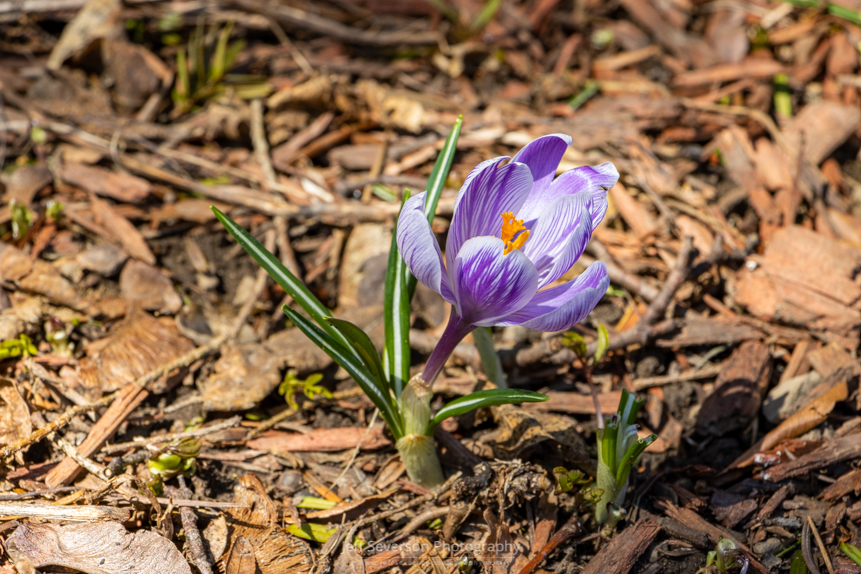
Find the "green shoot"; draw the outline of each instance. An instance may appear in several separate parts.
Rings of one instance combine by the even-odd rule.
[[[179,49],[176,55],[176,80],[172,96],[174,107],[172,115],[176,117],[193,110],[210,99],[223,95],[230,89],[237,96],[244,99],[267,97],[273,88],[264,79],[252,76],[232,76],[228,74],[245,45],[245,40],[230,41],[234,23],[229,22],[220,30],[213,28],[206,34],[200,25],[190,35],[188,45]]]
[[[595,508],[595,519],[600,524],[607,524],[611,529],[624,515],[623,506],[631,471],[647,447],[658,438],[654,434],[644,439],[637,439],[636,417],[642,404],[641,400],[623,389],[618,409],[605,427],[597,431],[598,449],[598,468],[597,485],[602,491],[601,497]]]
[[[861,549],[854,545],[846,543],[841,541],[839,546],[841,551],[851,560],[857,565],[861,567]]]
[[[156,453],[146,462],[152,478],[146,483],[154,493],[159,496],[163,493],[163,482],[180,475],[187,476],[193,475],[197,468],[196,459],[200,450],[200,443],[198,439],[192,438],[182,438],[174,441]]]
[[[0,359],[19,357],[28,357],[38,355],[38,350],[27,335],[21,334],[18,339],[3,340],[0,344]]]
[[[300,389],[309,400],[313,400],[318,397],[323,397],[329,399],[333,398],[332,392],[318,384],[323,379],[323,375],[319,373],[310,374],[306,379],[298,379],[294,370],[289,370],[285,375],[283,380],[278,387],[278,393],[285,397],[286,404],[296,411],[299,407],[295,400],[295,392]]]
[[[13,239],[20,239],[26,235],[32,225],[34,218],[33,214],[26,205],[13,198],[9,204],[11,219]]]

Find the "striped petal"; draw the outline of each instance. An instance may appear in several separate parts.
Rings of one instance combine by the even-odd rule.
[[[610,282],[605,265],[601,262],[596,262],[577,278],[565,284],[539,292],[530,302],[518,311],[497,322],[499,326],[521,325],[534,330],[551,332],[564,330],[583,320],[594,308],[605,294]]]
[[[465,243],[472,238],[482,236],[500,237],[502,221],[501,214],[505,212],[517,212],[523,204],[532,186],[533,180],[529,169],[525,164],[510,162],[505,165],[499,165],[507,157],[500,157],[480,163],[469,175],[457,197],[446,246],[446,256],[448,261],[453,261]]]
[[[518,249],[504,255],[504,243],[498,238],[483,236],[467,240],[450,266],[451,283],[456,301],[457,314],[472,326],[492,326],[500,318],[520,309],[532,299],[536,292],[538,284],[538,274],[532,263]]]
[[[592,219],[589,210],[591,199],[583,193],[559,198],[547,207],[537,220],[522,250],[535,266],[539,274],[539,289],[555,281],[570,269],[584,251],[592,232]]]
[[[593,229],[598,225],[605,215],[607,208],[607,192],[619,179],[618,171],[612,163],[607,162],[597,166],[587,166],[573,169],[564,173],[554,180],[551,185],[542,192],[533,191],[517,215],[518,219],[522,219],[526,222],[532,221],[541,215],[546,208],[559,198],[567,195],[586,194],[592,198],[592,204],[590,208]]]
[[[421,282],[438,293],[451,303],[455,301],[444,265],[439,245],[424,213],[424,209],[427,192],[423,192],[412,197],[405,202],[397,223],[397,246],[407,266],[415,277]]]

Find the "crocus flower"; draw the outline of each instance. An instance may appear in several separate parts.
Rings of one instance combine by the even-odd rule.
[[[606,268],[602,262],[594,263],[576,279],[555,287],[548,287],[570,269],[584,251],[594,229],[604,216],[607,208],[607,191],[619,178],[618,172],[611,163],[573,169],[555,177],[560,160],[572,140],[567,135],[555,134],[539,138],[529,143],[508,162],[508,156],[483,161],[468,176],[457,196],[446,245],[446,266],[438,243],[423,211],[427,193],[417,194],[405,203],[398,222],[397,244],[406,264],[417,279],[438,293],[452,305],[452,313],[446,331],[426,364],[422,379],[431,384],[458,342],[475,327],[520,325],[540,331],[562,331],[584,319],[604,295],[609,285]]]

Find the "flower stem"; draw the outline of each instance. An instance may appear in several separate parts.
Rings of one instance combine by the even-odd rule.
[[[462,320],[452,308],[452,312],[448,324],[441,338],[429,357],[422,374],[422,378],[431,387],[451,354],[457,345],[469,332],[473,330],[473,327]]]

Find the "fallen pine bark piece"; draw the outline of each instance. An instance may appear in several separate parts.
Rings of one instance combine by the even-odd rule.
[[[784,70],[784,66],[777,61],[759,58],[749,58],[742,62],[718,65],[712,67],[692,70],[676,75],[672,82],[674,86],[681,87],[699,86],[719,82],[726,82],[749,78],[770,78]]]
[[[771,358],[767,345],[758,341],[748,341],[740,346],[723,365],[715,385],[714,392],[706,398],[697,418],[696,425],[700,432],[720,436],[748,425],[758,413],[762,396],[770,378],[771,370]]]
[[[778,482],[816,470],[843,461],[861,456],[861,432],[857,432],[828,442],[815,451],[802,456],[795,460],[775,466],[766,470],[762,473],[762,479],[771,482]]]
[[[823,500],[835,500],[853,492],[857,496],[861,491],[861,469],[855,469],[844,474],[838,480],[821,491],[820,495]]]
[[[46,520],[57,520],[81,522],[101,521],[106,520],[124,522],[130,518],[131,510],[127,508],[121,508],[91,505],[63,506],[35,504],[31,502],[0,502],[0,517],[17,517],[36,518]]]
[[[686,527],[706,533],[713,544],[715,544],[722,538],[728,538],[732,540],[743,550],[747,553],[750,560],[751,571],[763,574],[769,572],[762,564],[755,559],[749,547],[737,540],[728,530],[712,524],[692,510],[685,508],[681,508],[663,499],[656,499],[656,507],[663,510],[666,515],[675,520]]]
[[[335,451],[351,449],[361,445],[361,449],[368,450],[378,448],[392,444],[390,440],[384,436],[382,429],[374,428],[369,430],[361,427],[341,427],[343,428],[316,429],[306,434],[279,432],[281,431],[268,431],[259,438],[247,442],[247,447],[254,449],[268,451],[312,452]]]
[[[649,519],[642,519],[635,524],[624,529],[611,540],[587,565],[582,571],[582,574],[603,574],[607,573],[624,574],[628,572],[660,532],[661,528],[655,520]]]

